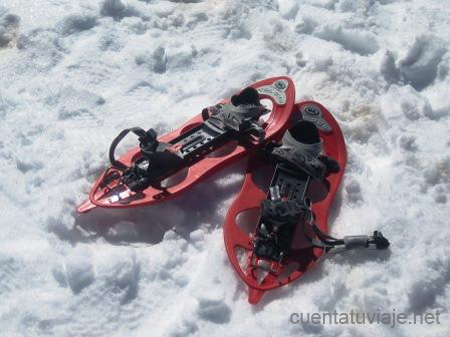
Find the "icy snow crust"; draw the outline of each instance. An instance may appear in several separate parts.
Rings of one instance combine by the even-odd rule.
[[[0,327],[2,336],[407,336],[449,336],[450,266],[449,192],[450,188],[449,77],[450,7],[446,0],[395,1],[391,0],[218,1],[48,0],[25,1],[9,0],[0,3],[0,187],[1,217],[0,246]],[[107,150],[113,137],[124,128],[138,125],[165,133],[223,97],[256,80],[275,75],[289,75],[297,85],[297,99],[317,99],[333,112],[341,125],[348,144],[349,160],[346,176],[333,211],[331,230],[333,235],[369,233],[379,228],[393,243],[389,253],[371,252],[326,257],[317,268],[293,285],[267,293],[258,307],[248,305],[246,289],[227,261],[222,235],[223,217],[241,185],[245,160],[219,173],[176,200],[161,205],[133,210],[113,211],[97,210],[85,216],[73,213],[107,163]],[[352,309],[361,312],[440,312],[441,325],[405,325],[394,328],[381,325],[291,325],[288,318],[292,312],[348,312]],[[128,140],[128,149],[136,139]]]

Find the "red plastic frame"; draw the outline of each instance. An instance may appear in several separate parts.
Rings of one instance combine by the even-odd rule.
[[[260,300],[265,291],[277,288],[289,283],[299,278],[308,270],[314,266],[323,253],[323,249],[311,247],[296,251],[282,267],[279,263],[260,259],[270,264],[270,271],[263,280],[258,280],[255,274],[255,267],[259,260],[253,253],[252,236],[244,232],[237,224],[237,217],[242,212],[260,207],[261,203],[267,196],[267,191],[262,191],[256,184],[254,178],[254,172],[261,164],[261,160],[253,153],[248,165],[247,171],[241,191],[234,201],[226,216],[224,228],[224,238],[226,249],[232,265],[242,279],[249,286],[249,302],[254,305]],[[329,183],[329,189],[326,197],[311,206],[316,216],[316,224],[323,232],[328,233],[328,221],[329,209],[333,201],[344,173],[346,162],[346,149],[344,137],[338,124],[329,111],[319,103],[311,101],[305,101],[295,104],[293,112],[299,115],[302,108],[307,105],[314,105],[320,108],[322,112],[322,116],[331,127],[332,131],[328,133],[320,131],[320,136],[323,143],[323,153],[334,158],[339,164],[341,169],[339,173],[330,175],[327,179]],[[244,249],[246,255],[245,270],[241,269],[236,252],[237,248]],[[286,276],[280,277],[286,267],[294,261],[298,264],[299,268]],[[303,233],[301,229],[296,234]]]
[[[105,175],[115,171],[120,172],[111,167],[104,172],[95,183],[93,188],[89,195],[89,199],[87,200],[76,209],[79,213],[85,213],[96,207],[115,208],[130,208],[153,204],[165,201],[175,197],[201,181],[217,171],[255,150],[257,146],[247,149],[239,144],[232,152],[222,157],[207,157],[189,167],[188,175],[184,180],[177,184],[168,188],[163,193],[161,190],[150,187],[139,193],[134,193],[128,190],[124,192],[131,194],[123,203],[118,202],[112,203],[105,197],[112,186],[100,187]],[[260,99],[268,99],[272,101],[273,107],[271,115],[264,125],[266,133],[265,141],[278,140],[283,134],[288,127],[289,121],[293,110],[295,98],[295,89],[294,84],[290,78],[282,76],[266,79],[249,85],[255,88],[271,85],[278,80],[283,80],[287,81],[288,85],[285,91],[286,99],[285,104],[277,104],[273,97],[266,94],[260,94]],[[188,130],[203,122],[201,113],[174,131],[157,139],[162,142],[169,142]],[[141,153],[138,146],[124,155],[119,160],[129,167],[133,161]],[[225,100],[221,102],[227,102],[230,100]]]

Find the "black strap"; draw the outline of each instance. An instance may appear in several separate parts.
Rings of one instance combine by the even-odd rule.
[[[315,223],[311,223],[310,225],[318,238],[310,238],[305,230],[305,234],[313,246],[325,249],[328,252],[337,252],[349,250],[362,249],[367,248],[371,249],[384,250],[390,246],[390,242],[383,235],[381,231],[374,231],[372,236],[365,235],[349,236],[344,236],[344,238],[340,239],[335,238],[324,233],[317,227]]]
[[[220,105],[220,104],[210,108],[208,114],[202,111],[203,119],[209,116],[206,122],[208,125],[212,125],[228,131],[237,138],[246,134],[251,134],[255,136],[258,143],[262,143],[265,137],[265,131],[258,123],[259,117],[268,111],[263,105],[247,105],[235,106],[231,104]]]
[[[150,129],[146,131],[139,127],[135,127],[126,129],[119,133],[119,134],[112,142],[109,151],[109,158],[111,165],[118,169],[122,170],[126,170],[128,167],[120,161],[116,160],[115,155],[115,151],[118,145],[129,132],[132,132],[139,137],[140,145],[142,152],[145,154],[155,151],[159,143],[156,139],[157,138],[157,134],[154,129]]]
[[[327,172],[327,168],[325,164],[319,159],[303,151],[296,149],[288,147],[281,146],[273,149],[272,154],[276,161],[283,162],[303,172],[316,179],[320,180],[324,180]]]

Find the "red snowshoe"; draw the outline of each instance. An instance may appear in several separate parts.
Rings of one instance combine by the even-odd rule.
[[[233,203],[225,219],[224,236],[227,253],[234,268],[249,288],[249,302],[254,305],[260,300],[265,291],[277,288],[296,280],[315,265],[324,252],[360,248],[372,248],[383,249],[390,245],[380,232],[375,232],[374,236],[350,236],[340,240],[327,235],[329,210],[343,176],[346,163],[346,146],[340,127],[329,111],[317,102],[309,101],[296,104],[293,111],[302,119],[286,132],[281,142],[266,146],[261,153],[252,154],[249,161],[246,176],[240,193]],[[266,186],[262,187],[259,168],[264,167],[269,168],[272,178],[265,179]]]
[[[288,77],[275,77],[256,82],[228,100],[224,100],[213,106],[205,109],[201,113],[173,132],[159,137],[153,129],[146,131],[138,127],[126,129],[120,133],[112,143],[109,153],[111,165],[95,183],[88,199],[76,209],[79,213],[86,213],[97,206],[108,208],[128,208],[154,204],[173,198],[216,171],[246,155],[251,153],[260,146],[272,140],[279,140],[287,128],[294,105],[295,88],[293,82]],[[117,160],[114,153],[118,144],[130,131],[139,137],[139,146],[130,151]],[[260,99],[270,99],[273,105],[271,112],[260,103]],[[271,113],[266,122],[261,122],[260,116]]]

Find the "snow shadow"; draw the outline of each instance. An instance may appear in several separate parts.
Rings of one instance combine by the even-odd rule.
[[[86,214],[75,214],[75,227],[87,232],[91,238],[101,237],[114,244],[120,244],[143,243],[156,244],[162,241],[166,232],[172,230],[185,239],[189,239],[190,233],[203,226],[212,228],[223,225],[224,219],[228,206],[221,207],[225,203],[230,203],[241,188],[243,179],[245,160],[241,160],[228,168],[214,174],[175,199],[159,204],[129,209],[105,209],[97,208]]]
[[[324,265],[324,261],[329,259],[334,263],[344,266],[347,265],[355,266],[369,262],[374,262],[383,263],[390,259],[391,253],[390,249],[380,251],[368,250],[349,251],[340,253],[335,253],[325,254],[314,267],[309,270],[301,277],[297,280],[286,286],[281,287],[277,289],[266,292],[257,306],[252,307],[252,311],[255,313],[259,312],[264,309],[265,305],[271,303],[275,300],[286,298],[291,298],[294,296],[294,292],[300,287],[315,283],[326,277],[327,273]],[[247,292],[246,286],[243,282],[240,287],[239,291]],[[342,294],[339,298],[343,297],[346,294]]]
[[[439,69],[445,54],[448,50],[438,39],[431,36],[422,35],[417,37],[411,45],[404,52],[404,57],[397,59],[393,52],[387,50],[381,63],[380,72],[388,83],[397,83],[400,81],[406,84],[410,84],[416,91],[421,91],[432,85],[439,76]]]

